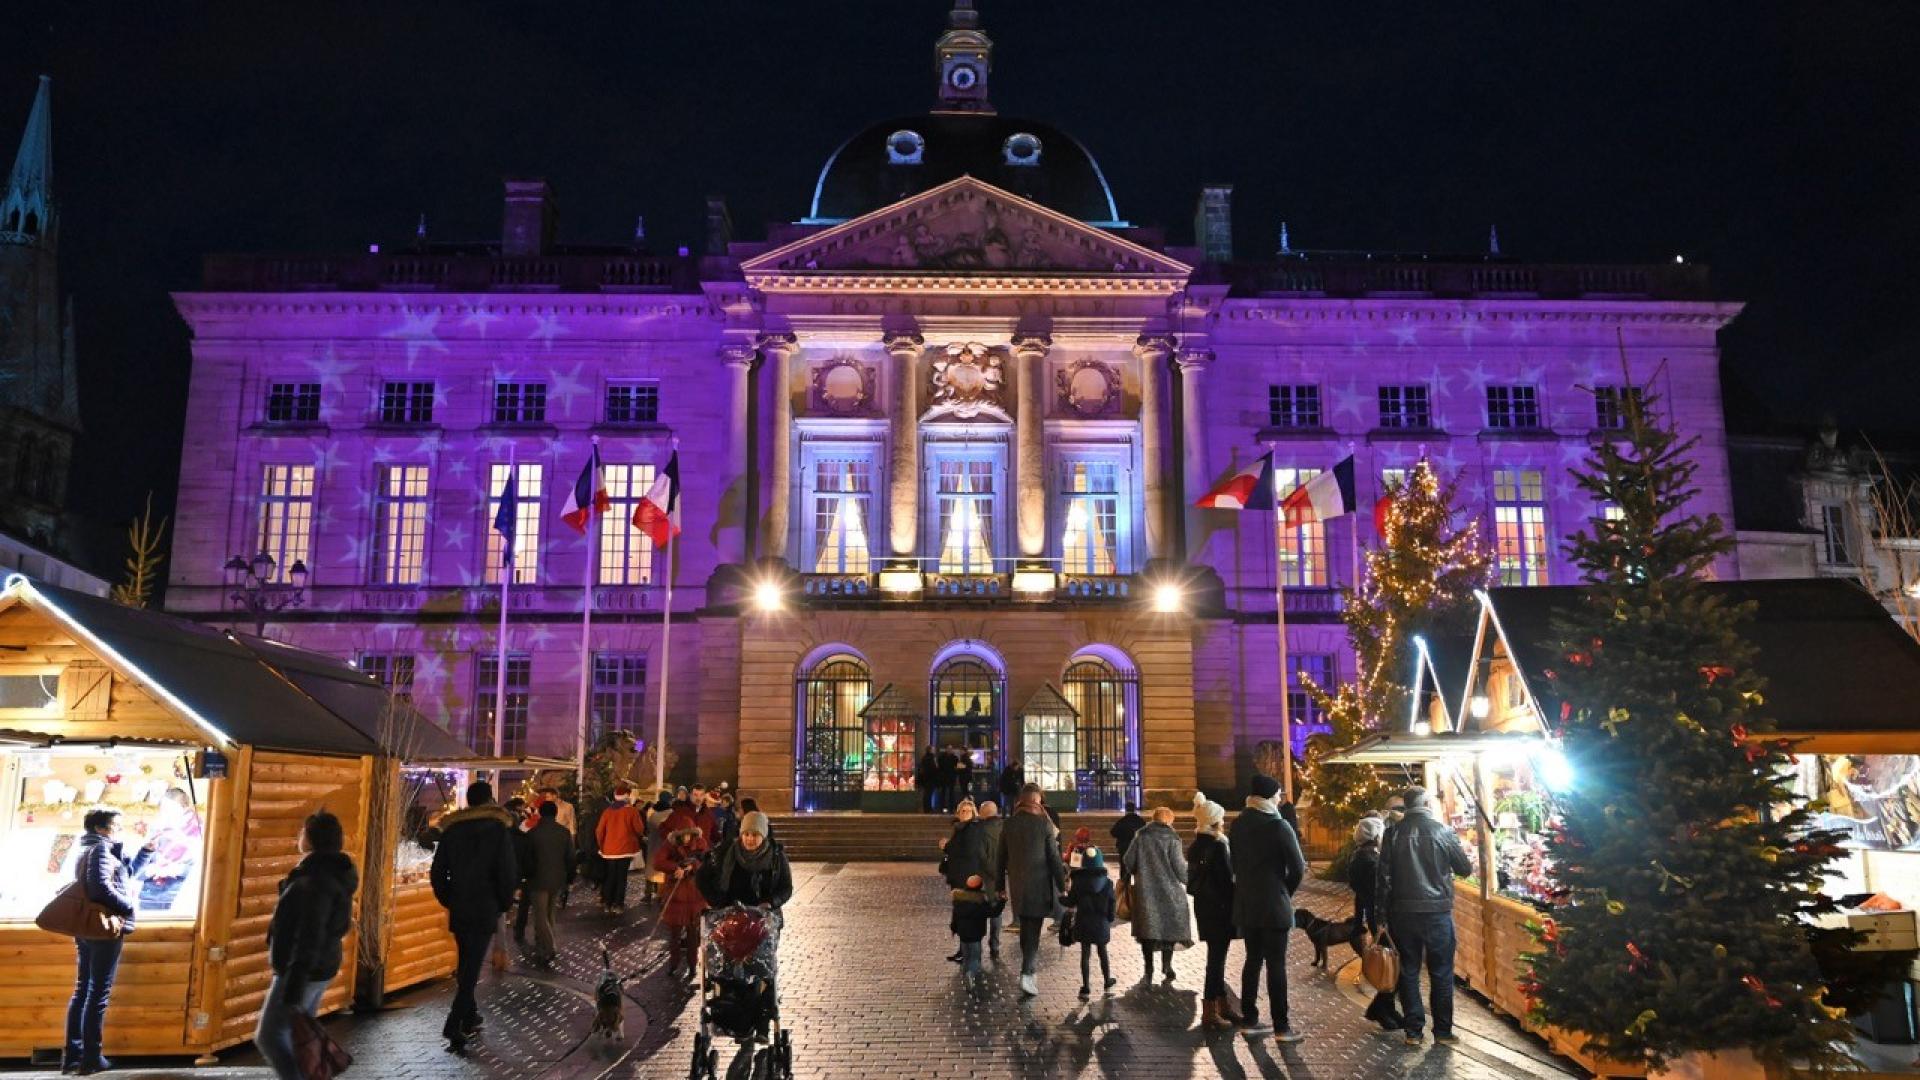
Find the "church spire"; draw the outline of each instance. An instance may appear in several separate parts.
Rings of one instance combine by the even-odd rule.
[[[52,184],[50,77],[42,75],[30,112],[4,193],[0,195],[0,242],[34,244],[54,235],[56,223]]]
[[[992,42],[980,28],[980,19],[970,0],[956,0],[948,19],[948,27],[936,43],[936,74],[939,81],[936,111],[987,114],[995,113],[988,95],[988,81],[991,65]]]

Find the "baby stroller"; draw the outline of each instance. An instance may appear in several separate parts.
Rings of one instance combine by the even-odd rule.
[[[702,913],[699,967],[701,993],[699,1019],[689,1080],[717,1080],[719,1052],[713,1041],[716,1033],[747,1043],[765,1043],[751,1053],[743,1068],[739,1058],[728,1074],[730,1080],[792,1080],[791,1034],[782,1028],[779,1017],[777,955],[782,920],[779,913],[736,904]]]

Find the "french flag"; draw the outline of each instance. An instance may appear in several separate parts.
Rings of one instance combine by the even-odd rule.
[[[1286,496],[1281,504],[1291,518],[1309,514],[1314,518],[1322,521],[1352,513],[1357,509],[1354,459],[1351,455],[1330,469],[1315,476]]]
[[[596,513],[605,514],[612,506],[604,481],[597,445],[592,451],[591,459],[577,480],[569,496],[562,520],[580,534],[584,535],[592,518]]]
[[[677,449],[635,508],[632,520],[633,525],[647,535],[656,549],[664,549],[681,532],[679,503],[681,490]]]
[[[1271,473],[1273,453],[1269,452],[1245,466],[1200,498],[1195,504],[1198,508],[1233,510],[1272,507],[1272,492]]]

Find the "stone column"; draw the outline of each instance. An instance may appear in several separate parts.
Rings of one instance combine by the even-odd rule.
[[[885,348],[895,361],[890,416],[891,448],[889,478],[889,553],[895,560],[912,560],[918,553],[920,462],[918,443],[919,361],[923,352],[924,339],[919,333],[889,333],[885,338]]]
[[[1201,389],[1201,376],[1214,357],[1208,350],[1189,349],[1181,351],[1176,362],[1182,381],[1182,454],[1184,491],[1183,506],[1183,551],[1190,562],[1198,555],[1197,547],[1201,537],[1199,512],[1191,503],[1208,489],[1210,476]]]
[[[1052,340],[1044,334],[1019,334],[1012,339],[1011,346],[1016,361],[1017,423],[1017,539],[1020,559],[1038,561],[1044,557],[1047,543],[1046,486],[1044,467],[1045,361]]]
[[[759,343],[767,376],[773,389],[771,422],[767,431],[771,448],[767,500],[761,524],[759,551],[760,558],[776,558],[789,563],[789,527],[791,502],[791,443],[793,423],[790,377],[790,360],[799,348],[795,335],[788,333],[763,335]]]
[[[717,553],[720,564],[743,565],[747,560],[746,523],[748,456],[749,372],[755,353],[752,342],[734,339],[724,342],[719,348],[719,358],[727,370],[727,407],[724,422],[728,427],[723,444],[721,502],[718,513]]]
[[[1141,393],[1140,398],[1143,470],[1142,483],[1148,561],[1170,558],[1171,540],[1163,475],[1165,432],[1167,421],[1163,399],[1164,361],[1173,353],[1173,339],[1166,335],[1141,335],[1133,351],[1141,362]]]

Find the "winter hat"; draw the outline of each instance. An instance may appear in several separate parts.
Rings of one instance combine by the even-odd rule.
[[[1378,817],[1369,816],[1361,819],[1354,827],[1352,834],[1353,839],[1356,844],[1362,845],[1380,840],[1384,832],[1384,822]]]
[[[756,811],[746,815],[740,823],[739,830],[742,834],[749,833],[756,833],[764,838],[769,835],[770,827],[769,820],[764,813]]]
[[[1223,821],[1225,811],[1222,805],[1208,801],[1202,792],[1196,798],[1194,813],[1198,827],[1203,831],[1216,831]]]
[[[1081,870],[1095,870],[1104,872],[1106,866],[1103,853],[1096,847],[1090,847],[1083,851]]]
[[[1250,791],[1253,796],[1264,799],[1272,799],[1279,793],[1281,786],[1279,781],[1273,777],[1262,774],[1257,774],[1252,778]]]

